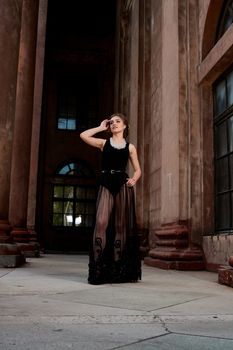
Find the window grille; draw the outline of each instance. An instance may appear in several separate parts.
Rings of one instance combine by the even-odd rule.
[[[86,185],[72,184],[72,178],[90,179],[94,179],[94,172],[86,166],[80,162],[70,162],[59,166],[56,174],[66,179],[65,184],[54,184],[53,187],[52,216],[52,225],[58,227],[81,227],[89,228],[93,226],[95,216],[96,188],[91,185]]]
[[[221,78],[214,87],[214,133],[215,155],[215,223],[217,231],[229,231],[233,230],[233,71]]]

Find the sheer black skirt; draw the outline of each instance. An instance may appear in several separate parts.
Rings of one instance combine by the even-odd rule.
[[[96,220],[93,238],[93,247],[90,253],[88,282],[91,284],[118,283],[129,282],[135,282],[141,279],[141,262],[139,250],[139,241],[136,228],[134,189],[124,184],[115,196],[105,186],[100,186],[97,201],[96,216]]]

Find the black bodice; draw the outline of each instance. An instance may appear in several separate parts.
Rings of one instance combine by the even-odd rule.
[[[125,171],[128,162],[129,154],[129,143],[126,143],[126,145],[124,148],[120,149],[115,148],[110,144],[110,140],[107,140],[105,144],[103,149],[102,160],[102,170],[118,170]]]
[[[102,170],[100,178],[100,184],[109,190],[114,196],[118,193],[120,189],[127,181],[128,176],[126,172],[125,172],[129,157],[129,143],[126,143],[125,147],[121,149],[114,148],[110,143],[110,140],[107,140],[104,146],[102,154]],[[110,173],[110,170],[116,170],[117,172]]]

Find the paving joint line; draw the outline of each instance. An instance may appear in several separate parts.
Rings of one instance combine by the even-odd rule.
[[[207,298],[211,297],[209,296],[203,296],[205,297],[201,297],[188,300],[184,302],[180,302],[178,303],[172,304],[157,308],[149,310],[147,311],[149,312],[153,312],[157,310],[160,310],[172,307],[186,304],[190,302],[192,302],[198,300],[204,299]]]
[[[13,270],[8,271],[2,275],[1,274],[0,279],[15,271],[17,269],[13,269]]]
[[[193,334],[178,332],[170,332],[173,334],[179,335],[190,336],[197,337],[208,338],[215,339],[224,340],[228,340],[233,341],[233,338],[230,338],[215,336],[201,335],[197,334]]]
[[[163,333],[165,334],[161,334],[157,336],[151,337],[150,337],[143,339],[130,343],[126,344],[111,348],[112,349],[108,349],[111,350],[124,349],[124,347],[127,347],[133,345],[142,343],[146,341],[155,339],[166,336],[167,335],[171,333]]]

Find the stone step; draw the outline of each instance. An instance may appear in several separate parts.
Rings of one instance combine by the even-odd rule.
[[[188,271],[198,271],[203,270],[205,269],[205,265],[203,261],[204,260],[195,260],[183,261],[177,260],[173,261],[157,259],[147,257],[144,259],[144,263],[149,266],[156,267],[162,269],[166,269],[166,270],[170,269]]]
[[[173,239],[159,239],[156,241],[155,242],[157,246],[161,246],[174,247],[188,247],[188,239],[184,238],[176,239],[171,238]]]
[[[203,258],[203,253],[201,250],[197,249],[176,249],[167,247],[163,249],[159,248],[156,248],[149,251],[149,257],[156,259],[166,260],[171,261],[176,260],[180,261],[181,260],[188,260],[186,261],[195,260],[199,260]]]
[[[180,238],[184,237],[188,237],[188,232],[187,228],[182,228],[178,227],[176,228],[171,228],[156,230],[155,232],[155,236],[157,236],[159,238],[175,238],[179,237]]]
[[[221,284],[228,285],[226,286],[233,287],[233,268],[229,266],[221,266],[218,270],[218,282]]]

